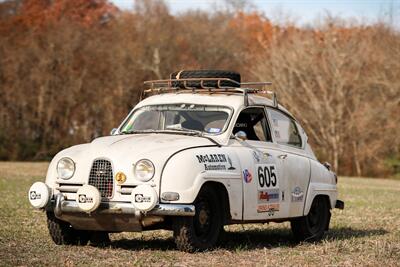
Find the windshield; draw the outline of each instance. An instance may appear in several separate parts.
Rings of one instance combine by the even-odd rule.
[[[123,133],[150,131],[166,131],[170,130],[179,131],[193,131],[211,134],[221,134],[225,129],[231,110],[226,107],[189,104],[170,104],[168,105],[155,105],[142,107],[133,112],[123,125],[120,132]]]

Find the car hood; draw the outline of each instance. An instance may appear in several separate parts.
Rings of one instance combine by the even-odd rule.
[[[178,134],[163,134],[152,133],[148,134],[140,134],[120,135],[97,138],[90,143],[90,150],[96,153],[105,154],[111,153],[112,154],[123,154],[127,153],[129,155],[135,154],[140,157],[155,153],[158,154],[171,154],[179,150],[190,147],[196,146],[213,145],[211,141],[205,138]]]
[[[192,147],[215,146],[215,144],[206,138],[195,136],[191,136],[178,134],[152,133],[146,134],[135,134],[110,136],[97,138],[90,143],[73,146],[62,151],[55,156],[50,164],[47,178],[52,180],[56,175],[56,163],[63,157],[70,157],[76,164],[76,174],[68,181],[73,182],[81,182],[85,183],[89,174],[91,166],[94,160],[99,159],[106,159],[112,162],[113,169],[114,173],[121,171],[125,173],[130,181],[134,180],[132,171],[132,167],[139,159],[148,159],[152,161],[155,167],[155,182],[157,182],[166,161],[175,153]]]

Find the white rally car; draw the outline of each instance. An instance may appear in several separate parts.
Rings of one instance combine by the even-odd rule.
[[[46,211],[50,235],[56,244],[85,244],[90,240],[102,238],[107,240],[109,232],[136,231],[159,229],[172,229],[177,247],[185,251],[204,250],[214,246],[224,226],[228,224],[289,221],[296,240],[319,240],[328,228],[332,208],[344,208],[344,203],[337,199],[337,177],[330,169],[329,164],[320,164],[308,143],[304,130],[292,115],[278,103],[275,93],[255,88],[269,83],[240,83],[240,75],[234,72],[197,70],[173,73],[171,79],[145,82],[151,87],[143,91],[144,99],[135,106],[118,128],[113,130],[111,136],[97,138],[90,143],[73,146],[58,153],[50,163],[45,183],[37,182],[32,185],[28,194],[29,200],[33,207]]]

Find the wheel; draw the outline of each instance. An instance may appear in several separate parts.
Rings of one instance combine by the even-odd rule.
[[[330,219],[330,212],[328,204],[325,198],[321,197],[316,197],[313,201],[308,215],[295,219],[291,221],[291,226],[294,236],[297,241],[308,241],[313,242],[321,240],[324,234],[325,230],[328,230]]]
[[[90,245],[94,246],[98,246],[100,247],[109,245],[111,243],[108,232],[100,231],[88,231],[89,233]]]
[[[241,82],[241,77],[239,73],[233,71],[217,70],[184,70],[175,72],[170,75],[171,79],[197,78],[227,78],[232,80],[236,82],[226,81],[221,81],[220,86],[231,87],[240,87],[239,83]],[[203,85],[205,87],[217,87],[218,85],[216,81],[205,81]],[[200,82],[196,81],[190,81],[192,82],[187,82],[187,86],[190,87],[201,88]],[[184,82],[172,82],[172,86],[184,88]]]
[[[47,216],[47,224],[50,235],[55,244],[60,245],[85,245],[88,243],[90,236],[88,231],[77,230],[73,228],[69,223],[62,221],[56,218],[54,214],[48,211]]]
[[[175,218],[173,226],[175,243],[176,243],[178,249],[184,251],[189,252],[200,251],[212,248],[217,242],[222,227],[223,221],[221,209],[216,192],[210,187],[204,187],[200,192],[194,204],[195,206],[195,216],[191,217],[179,217]]]

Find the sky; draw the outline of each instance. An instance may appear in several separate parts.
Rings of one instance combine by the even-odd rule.
[[[391,6],[396,18],[392,20],[392,23],[400,23],[400,0],[313,0],[250,0],[249,2],[253,4],[256,9],[262,12],[273,21],[279,22],[288,16],[291,21],[301,25],[310,25],[317,21],[318,18],[328,13],[334,16],[339,16],[345,18],[354,18],[360,21],[369,23],[374,22],[388,11]],[[173,14],[183,12],[189,9],[194,9],[209,10],[217,5],[222,5],[224,1],[220,0],[165,0]],[[133,5],[134,0],[110,0],[121,9],[131,9]]]

